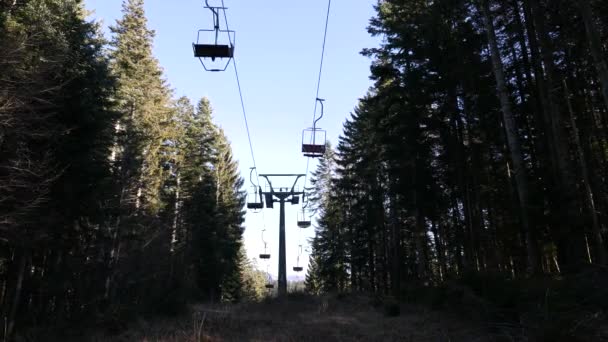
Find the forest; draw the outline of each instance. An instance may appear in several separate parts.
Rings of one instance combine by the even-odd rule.
[[[388,316],[399,315],[391,306],[414,303],[473,316],[490,316],[522,334],[507,340],[607,340],[608,282],[608,3],[603,0],[378,0],[367,30],[382,43],[361,52],[370,59],[372,87],[355,105],[335,146],[329,143],[312,176],[311,208],[315,213],[315,233],[304,287],[309,303],[320,303],[316,315],[327,312],[327,296],[368,295],[389,309]],[[65,332],[87,325],[120,332],[139,314],[178,314],[194,303],[238,303],[267,301],[266,274],[247,258],[243,240],[246,201],[238,161],[234,158],[228,137],[214,120],[211,100],[202,97],[196,104],[172,89],[152,51],[154,32],[148,27],[143,0],[123,0],[121,18],[111,25],[111,37],[104,37],[99,23],[89,20],[82,0],[0,0],[0,315],[4,342],[33,331],[42,337],[48,327]]]
[[[105,41],[98,24],[87,20],[83,2],[78,0],[22,0],[0,2],[0,308],[5,342],[18,328],[48,326],[69,328],[84,317],[98,317],[109,325],[120,325],[122,320],[137,311],[175,311],[188,300],[238,301],[244,298],[260,298],[265,279],[246,259],[242,241],[245,199],[241,189],[243,183],[227,137],[213,121],[211,103],[203,97],[195,106],[188,98],[177,96],[163,77],[162,69],[152,54],[153,32],[148,29],[142,0],[124,1],[122,18],[111,27],[112,41]]]
[[[568,279],[578,285],[563,311],[576,312],[574,320],[581,322],[585,312],[605,312],[608,299],[606,289],[608,213],[608,3],[604,1],[515,0],[503,1],[481,0],[378,0],[375,17],[370,20],[369,33],[382,39],[381,45],[361,52],[372,59],[371,76],[375,84],[354,109],[335,148],[330,146],[314,174],[315,204],[319,219],[307,279],[307,289],[314,293],[337,291],[377,293],[402,298],[415,287],[449,287],[455,279],[466,279],[482,292],[505,292],[503,300],[514,304],[525,299],[526,293],[512,293],[516,287],[533,292],[532,280]],[[561,283],[541,286],[531,301],[545,308],[545,301],[566,299]]]

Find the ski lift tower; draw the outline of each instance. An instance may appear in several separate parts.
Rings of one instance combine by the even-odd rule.
[[[279,242],[279,254],[278,277],[278,293],[279,297],[284,297],[287,293],[286,259],[285,223],[285,203],[289,202],[293,205],[299,204],[300,197],[305,192],[296,190],[296,185],[299,179],[305,176],[304,174],[259,174],[268,182],[269,191],[263,191],[262,193],[265,198],[265,203],[267,208],[273,208],[275,203],[280,203]],[[295,178],[292,187],[274,188],[271,181],[271,178],[280,178]]]

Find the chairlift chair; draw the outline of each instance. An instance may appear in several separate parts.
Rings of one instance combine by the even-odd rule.
[[[226,7],[210,6],[207,0],[205,0],[206,8],[212,12],[214,25],[212,29],[200,29],[197,33],[197,42],[193,44],[194,57],[198,58],[206,71],[218,72],[226,70],[230,62],[234,57],[234,52],[235,32],[227,28],[222,30],[220,23],[220,11],[225,14]],[[215,63],[216,59],[227,60],[224,66],[217,67],[212,67],[204,62],[210,60]],[[215,37],[214,42],[204,42],[203,36],[207,33],[214,33]],[[229,42],[220,43],[220,35],[226,36]]]
[[[266,281],[265,288],[270,290],[274,288],[274,285],[273,280],[270,274],[269,269],[270,265],[268,264],[267,263],[266,277]]]
[[[299,265],[300,256],[302,255],[303,246],[300,244],[298,247],[298,254],[297,259],[296,266],[293,267],[293,271],[298,272],[302,272],[304,268]]]
[[[263,209],[264,205],[262,197],[262,191],[260,187],[254,186],[253,185],[253,189],[248,195],[248,197],[247,208],[251,210],[258,211]]]
[[[260,254],[259,253],[259,258],[262,259],[267,260],[271,258],[271,256],[269,252],[268,253],[268,248],[266,240],[264,238],[264,233],[266,229],[264,228],[262,231],[262,241],[264,245],[264,252]]]
[[[298,210],[297,226],[300,228],[309,228],[311,225],[311,215],[309,210],[305,208],[302,208],[299,212]]]
[[[257,185],[253,181],[253,172],[256,168],[251,166],[250,171],[250,182],[252,186],[252,191],[248,195],[247,208],[253,210],[255,212],[259,211],[263,209],[264,205],[262,197],[262,191],[261,187]]]
[[[316,100],[321,104],[321,115],[313,121],[313,127],[304,130],[302,134],[302,151],[305,157],[318,158],[323,157],[325,153],[326,147],[326,131],[321,129],[317,127],[317,122],[323,117],[324,113],[324,99],[317,98]],[[316,118],[316,112],[315,115]]]
[[[305,157],[318,158],[322,157],[325,153],[326,149],[326,131],[312,127],[304,130],[302,136],[302,151]]]

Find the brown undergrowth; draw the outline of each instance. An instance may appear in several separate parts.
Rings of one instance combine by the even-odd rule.
[[[133,323],[128,330],[118,335],[110,336],[97,335],[89,338],[88,341],[102,342],[109,341],[145,341],[149,342],[206,341],[400,341],[510,341],[502,336],[489,333],[482,325],[459,319],[457,316],[414,305],[400,304],[400,315],[392,317],[370,297],[359,295],[331,295],[316,297],[301,295],[291,295],[286,300],[270,299],[260,303],[253,303],[229,305],[195,305],[189,314],[178,318],[148,321],[142,320]]]

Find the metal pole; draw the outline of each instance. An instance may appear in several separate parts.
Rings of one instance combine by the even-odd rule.
[[[286,261],[285,228],[285,198],[280,198],[280,225],[279,248],[279,259],[278,282],[278,293],[279,297],[284,297],[287,293]]]

